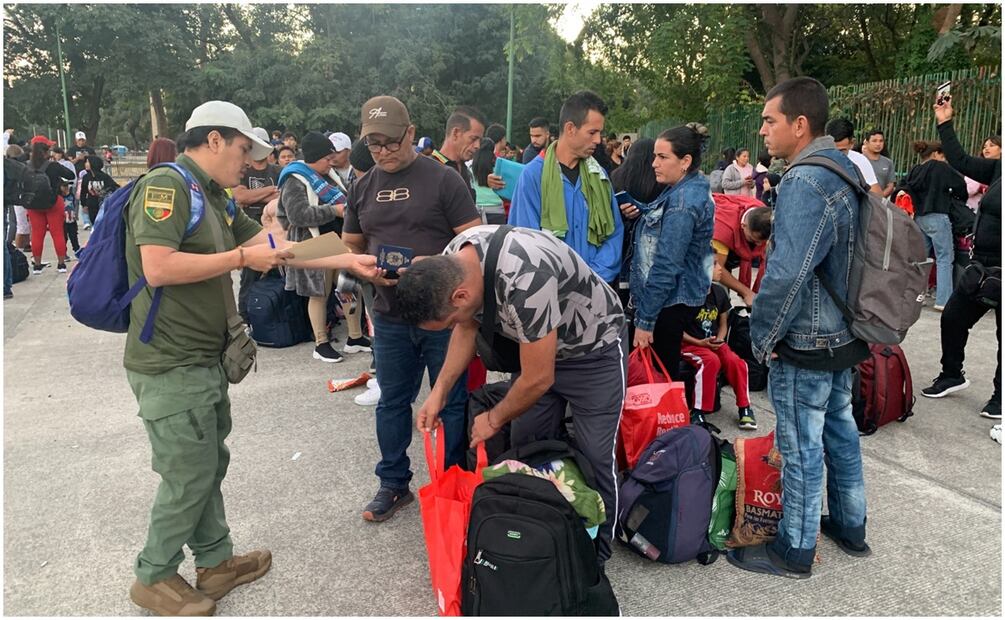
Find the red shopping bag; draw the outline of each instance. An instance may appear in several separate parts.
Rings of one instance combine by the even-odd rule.
[[[690,423],[690,414],[685,398],[685,383],[660,381],[652,362],[654,358],[665,378],[671,376],[651,347],[637,349],[630,354],[629,364],[640,363],[646,374],[646,383],[627,387],[619,431],[619,461],[622,468],[632,469],[644,450],[654,438],[674,428],[685,426]]]
[[[482,480],[481,470],[488,464],[484,443],[478,444],[476,472],[468,472],[455,465],[444,472],[445,448],[442,435],[437,438],[435,453],[432,444],[431,433],[424,433],[425,453],[431,482],[419,490],[420,507],[429,562],[431,580],[440,616],[461,616],[461,575],[466,543],[467,528],[473,493]]]
[[[645,354],[640,353],[642,349],[636,349],[629,355],[627,379],[627,387],[657,383],[667,383],[671,381],[671,377],[662,371],[652,367],[652,363]],[[664,367],[661,362],[660,368]],[[647,348],[650,352],[652,348]]]

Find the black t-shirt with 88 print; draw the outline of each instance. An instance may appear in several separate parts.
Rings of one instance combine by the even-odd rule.
[[[376,255],[381,244],[411,248],[415,257],[439,255],[455,235],[454,229],[480,219],[468,187],[459,174],[431,159],[419,156],[405,169],[390,174],[376,166],[356,182],[350,193],[343,230],[349,234],[362,234],[366,239],[366,253]],[[386,318],[397,321],[400,316],[393,287],[376,286],[375,311]]]

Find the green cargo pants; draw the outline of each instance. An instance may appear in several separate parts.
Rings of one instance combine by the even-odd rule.
[[[194,556],[196,567],[214,567],[232,557],[232,545],[226,520],[221,485],[228,469],[230,454],[224,442],[232,427],[227,381],[221,365],[209,368],[196,366],[177,368],[159,375],[146,375],[127,370],[127,378],[136,397],[152,449],[152,469],[162,477],[152,508],[146,544],[136,559],[134,571],[139,581],[148,585],[172,576],[184,559],[183,545],[187,544]]]

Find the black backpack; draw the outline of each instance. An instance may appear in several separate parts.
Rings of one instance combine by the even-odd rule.
[[[10,253],[12,270],[12,282],[17,283],[26,280],[30,274],[29,263],[26,255],[12,244],[8,244],[8,249]]]
[[[727,319],[728,331],[726,341],[730,349],[746,362],[748,369],[748,391],[761,391],[766,389],[768,380],[768,366],[755,360],[752,350],[749,321],[749,310],[744,307],[734,307],[730,312]]]
[[[259,345],[278,348],[293,346],[314,338],[313,332],[306,314],[305,299],[292,291],[285,291],[285,278],[264,277],[251,285],[248,294],[246,310],[252,338]]]
[[[462,614],[466,616],[516,616],[527,615],[596,616],[619,615],[618,603],[606,574],[598,568],[595,546],[575,509],[549,480],[518,473],[512,473],[482,483],[475,491],[469,521],[466,557],[462,569]],[[583,456],[563,442],[550,440],[531,443],[501,455],[498,460],[515,459],[534,467],[561,458],[574,458],[589,486],[595,486],[593,470]]]
[[[22,206],[31,202],[33,196],[26,182],[29,176],[28,169],[25,163],[9,157],[4,157],[4,190],[3,199],[5,204]]]
[[[37,170],[28,162],[23,183],[25,190],[25,195],[31,197],[22,206],[27,209],[43,211],[48,210],[55,205],[57,195],[49,178],[45,173],[49,165],[53,165],[53,162],[47,162],[41,169]]]
[[[473,423],[477,416],[490,410],[503,400],[511,387],[511,381],[504,381],[484,385],[470,393],[466,406],[467,426],[467,436],[470,440]],[[510,450],[510,423],[506,423],[495,435],[484,442],[489,463],[495,463],[500,455]],[[467,455],[467,471],[476,471],[477,465],[477,453],[475,448],[469,448]]]

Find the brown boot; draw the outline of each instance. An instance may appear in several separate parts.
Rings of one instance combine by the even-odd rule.
[[[270,570],[272,558],[271,552],[267,550],[256,550],[240,556],[235,556],[213,568],[197,568],[197,589],[213,600],[219,600],[237,586],[249,583],[261,577]]]
[[[171,577],[148,586],[137,580],[130,589],[130,598],[135,604],[160,616],[213,616],[216,609],[216,602],[190,586],[186,580],[176,573]]]

